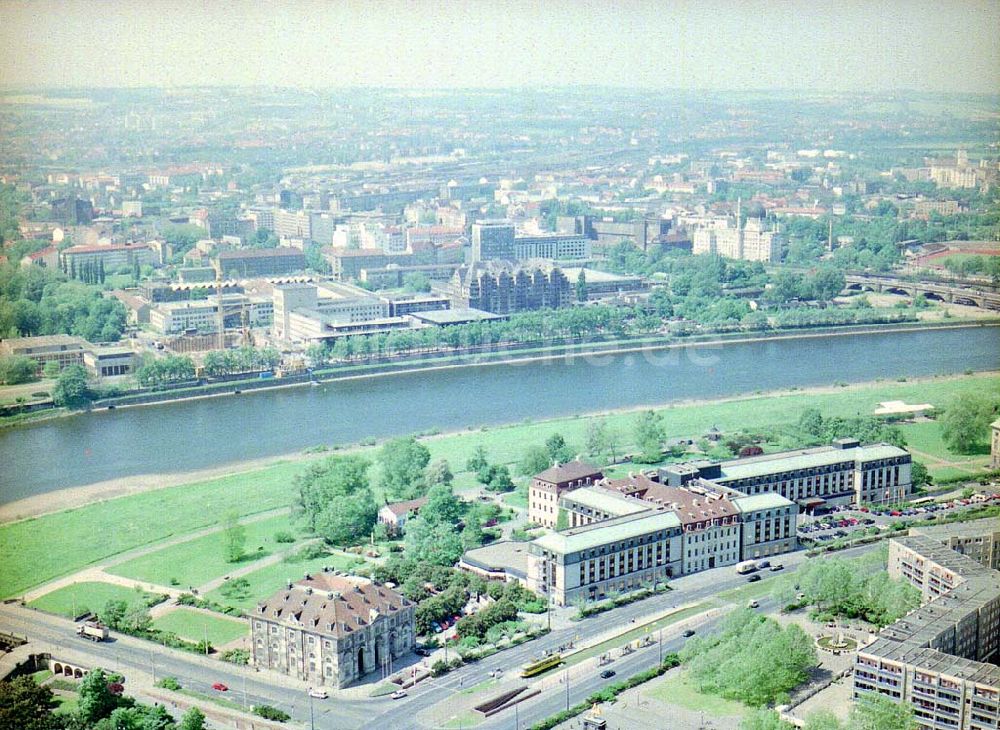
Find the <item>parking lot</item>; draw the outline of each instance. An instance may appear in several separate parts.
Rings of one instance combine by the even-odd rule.
[[[995,487],[965,498],[960,498],[911,506],[903,508],[857,508],[845,506],[836,507],[829,513],[817,516],[800,515],[797,531],[799,538],[821,543],[849,537],[857,533],[872,529],[887,530],[900,521],[934,521],[981,504],[1000,504],[1000,493]]]

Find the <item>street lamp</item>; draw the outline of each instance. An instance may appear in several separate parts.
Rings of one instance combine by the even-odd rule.
[[[308,694],[309,696],[310,718],[310,726],[311,730],[315,730],[314,720],[313,703],[312,689],[310,686]]]

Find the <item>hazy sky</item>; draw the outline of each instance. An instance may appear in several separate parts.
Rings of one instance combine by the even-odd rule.
[[[739,0],[649,1],[533,0],[526,2],[440,0],[307,2],[294,0],[213,0],[42,0],[26,2],[0,1],[0,81],[3,85],[112,86],[237,85],[458,87],[590,84],[674,88],[814,88],[850,91],[918,90],[1000,92],[1000,2],[996,0],[816,0],[809,2]]]

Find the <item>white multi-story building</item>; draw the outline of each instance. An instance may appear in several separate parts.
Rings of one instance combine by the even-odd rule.
[[[151,308],[149,314],[149,321],[153,329],[162,334],[181,334],[190,331],[201,333],[218,332],[219,302],[218,296],[213,295],[204,300],[163,302]],[[274,305],[271,297],[249,296],[238,294],[222,295],[225,314],[224,328],[238,328],[246,324],[251,327],[267,327],[271,325],[274,317]]]
[[[602,479],[593,486],[585,486],[563,492],[557,506],[566,529],[536,539],[529,547],[526,582],[530,589],[549,594],[558,606],[580,599],[599,600],[614,592],[634,590],[676,576],[738,563],[742,560],[780,554],[795,548],[797,505],[775,493],[750,497],[701,479],[693,479],[680,488],[662,485],[641,474],[624,479]]]

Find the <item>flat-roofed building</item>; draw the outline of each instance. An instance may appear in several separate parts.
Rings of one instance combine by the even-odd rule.
[[[519,260],[542,259],[565,260],[582,260],[589,259],[591,255],[591,245],[589,240],[582,235],[553,233],[537,235],[520,235],[514,237],[514,259]]]
[[[995,730],[1000,724],[1000,669],[995,665],[1000,654],[1000,573],[950,548],[938,540],[923,534],[890,539],[888,569],[891,578],[908,581],[921,590],[925,604],[882,630],[874,641],[859,650],[854,665],[853,692],[855,699],[872,692],[911,704],[918,729]]]
[[[590,485],[604,477],[599,468],[587,462],[578,459],[562,464],[557,464],[534,476],[529,486],[528,494],[529,508],[528,516],[529,522],[555,529],[558,516],[559,499],[564,492]]]
[[[581,597],[592,602],[613,592],[626,592],[663,581],[680,572],[681,558],[681,522],[674,512],[662,508],[645,511],[546,535],[533,541],[529,547],[527,584],[530,589],[550,597],[554,604],[564,606]]]
[[[96,346],[84,353],[84,364],[91,372],[100,377],[111,377],[128,375],[134,372],[138,358],[136,353],[129,346],[104,346],[100,347]]]
[[[840,439],[833,445],[737,459],[715,463],[704,462],[664,467],[660,471],[661,482],[679,484],[696,475],[749,495],[777,493],[793,501],[805,501],[815,499],[833,504],[891,504],[904,501],[912,491],[910,454],[901,448],[887,444],[861,445],[854,439]]]
[[[323,572],[288,585],[258,605],[250,615],[253,664],[259,669],[285,674],[316,686],[344,687],[374,671],[388,671],[391,662],[411,652],[415,644],[414,604],[393,589],[361,578]]]
[[[382,269],[393,263],[404,267],[413,261],[413,255],[408,253],[389,254],[380,249],[355,249],[338,247],[323,248],[323,255],[330,264],[333,277],[341,282],[360,278],[362,270],[369,269]]]
[[[46,362],[56,362],[62,368],[72,364],[82,364],[85,350],[90,346],[83,338],[62,334],[29,337],[11,338],[0,341],[0,356],[22,356],[33,360],[37,366],[37,374],[41,374]]]
[[[694,479],[679,487],[662,485],[641,474],[622,479],[601,479],[592,485],[564,490],[558,500],[558,523],[569,527],[533,541],[528,558],[528,587],[548,595],[560,606],[578,599],[599,600],[611,593],[634,590],[676,576],[734,564],[746,559],[778,554],[795,548],[797,505],[777,494],[749,497],[702,479]]]
[[[302,271],[307,267],[303,251],[293,247],[279,247],[274,249],[242,249],[219,252],[215,266],[220,270],[223,277],[231,277],[278,276]]]
[[[276,338],[283,342],[306,342],[332,338],[346,334],[360,334],[412,326],[410,319],[390,316],[390,301],[372,296],[355,287],[344,285],[330,285],[322,287],[306,283],[287,283],[273,286],[274,319],[273,332]]]
[[[97,267],[102,267],[106,275],[136,265],[157,265],[159,255],[147,244],[122,244],[120,245],[76,245],[59,252],[59,263],[61,270],[72,278],[82,278],[89,269],[93,273],[97,273]]]
[[[974,521],[941,525],[910,527],[909,535],[921,535],[940,541],[949,548],[991,569],[1000,570],[1000,520],[993,518],[986,518]]]

